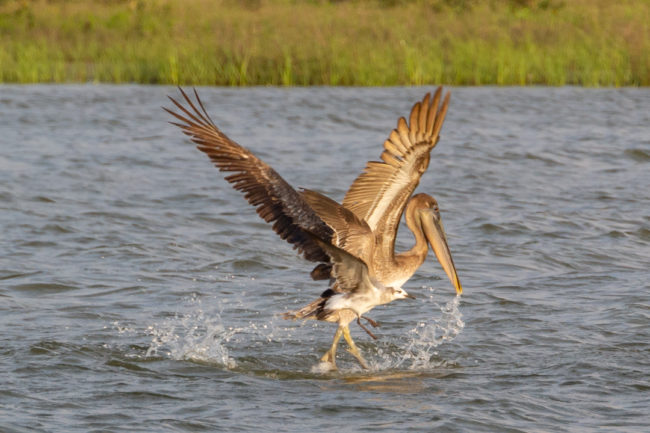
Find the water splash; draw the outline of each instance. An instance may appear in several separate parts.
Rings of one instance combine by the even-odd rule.
[[[221,303],[217,302],[216,307],[207,312],[203,309],[201,298],[192,295],[174,316],[148,327],[147,332],[151,337],[151,342],[146,352],[146,357],[159,356],[180,360],[219,365],[229,369],[242,368],[231,355],[231,351],[245,346],[248,352],[257,350],[261,347],[268,349],[268,344],[282,345],[294,339],[295,326],[286,326],[284,320],[274,317],[264,324],[253,321],[240,327],[225,326],[222,319]],[[385,341],[384,345],[379,344],[374,355],[367,352],[366,358],[373,371],[404,369],[417,371],[430,369],[446,364],[446,361],[435,360],[438,354],[437,347],[454,339],[465,328],[459,308],[460,296],[455,297],[443,306],[434,301],[433,288],[427,288],[431,293],[428,297],[428,302],[439,309],[441,313],[429,319],[419,321],[414,328],[408,331],[397,340]],[[331,370],[321,363],[311,368],[311,373],[325,373]],[[364,372],[355,362],[344,368],[348,372]],[[314,336],[300,335],[301,343],[306,344]],[[215,307],[214,298],[209,298],[209,304]],[[255,357],[259,363],[260,358]]]
[[[461,333],[465,325],[462,319],[462,314],[459,309],[460,299],[459,294],[443,306],[433,301],[433,294],[428,298],[441,312],[441,316],[418,322],[416,326],[407,333],[407,345],[401,348],[403,355],[395,358],[395,353],[388,353],[380,349],[378,353],[384,360],[372,366],[376,369],[385,369],[406,368],[412,370],[420,370],[446,364],[446,362],[432,363],[432,358],[438,355],[437,347],[444,343],[451,341]]]
[[[369,373],[384,373],[395,370],[408,370],[412,372],[427,371],[435,368],[448,366],[451,362],[438,355],[438,347],[455,339],[463,331],[465,324],[462,319],[462,314],[459,309],[460,301],[460,295],[455,297],[443,305],[435,301],[434,289],[430,287],[422,287],[431,293],[424,300],[439,309],[440,313],[428,319],[417,322],[414,328],[407,331],[396,339],[383,339],[373,343],[375,349],[366,349],[364,356],[370,367],[370,371],[362,369],[355,361],[350,361],[349,356],[345,362],[340,355],[337,356],[337,363],[345,374],[361,374],[363,378]],[[325,362],[320,362],[310,368],[310,372],[314,374],[328,374],[332,372],[332,364]]]
[[[437,304],[442,313],[440,318],[429,321],[422,321],[418,323],[416,327],[409,332],[411,340],[406,350],[407,354],[410,354],[411,369],[420,369],[429,366],[431,358],[438,354],[435,349],[443,343],[451,341],[458,336],[463,329],[465,325],[462,319],[462,314],[459,309],[460,295],[458,295],[441,307]]]
[[[190,299],[191,309],[185,313],[177,313],[171,318],[160,324],[151,325],[146,329],[153,338],[146,353],[146,357],[157,356],[166,356],[176,360],[188,360],[196,362],[215,363],[231,369],[236,367],[236,361],[231,357],[225,345],[238,330],[230,328],[226,329],[222,322],[220,314],[211,313],[207,315],[201,307],[201,300],[194,296]]]
[[[311,367],[310,370],[311,373],[320,375],[332,373],[335,369],[334,365],[332,363],[324,361],[321,361]]]

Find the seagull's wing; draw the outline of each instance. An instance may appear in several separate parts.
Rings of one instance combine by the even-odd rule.
[[[304,199],[316,213],[328,226],[332,228],[334,233],[331,240],[332,244],[355,256],[366,262],[371,259],[374,246],[374,236],[372,232],[365,221],[357,217],[354,213],[335,201],[315,191],[304,189],[301,192]]]
[[[342,203],[344,207],[354,212],[357,217],[366,221],[369,227],[378,236],[378,247],[388,255],[392,255],[398,225],[407,202],[417,186],[422,175],[429,166],[430,152],[439,140],[439,135],[447,110],[449,99],[449,92],[440,104],[442,90],[439,86],[432,99],[429,94],[413,106],[408,123],[403,117],[398,120],[397,128],[393,130],[384,144],[384,150],[381,155],[382,161],[370,161],[360,176],[353,182]]]
[[[333,263],[332,268],[332,275],[336,280],[334,292],[363,292],[372,290],[374,283],[378,284],[370,274],[368,267],[364,261],[336,246],[324,241],[314,234],[308,233],[311,237],[328,255]]]
[[[181,122],[170,122],[177,126],[197,144],[198,149],[205,153],[220,170],[233,173],[224,178],[236,189],[245,193],[245,197],[251,205],[255,206],[258,214],[267,222],[273,222],[273,230],[283,239],[294,245],[306,259],[312,261],[329,262],[329,256],[304,230],[308,230],[324,240],[331,240],[333,232],[331,228],[324,223],[295,189],[290,185],[273,169],[248,150],[233,141],[217,128],[207,113],[195,90],[196,106],[183,90],[179,88],[184,99],[185,105],[170,97],[171,102],[182,112],[178,113],[164,108],[169,113]]]

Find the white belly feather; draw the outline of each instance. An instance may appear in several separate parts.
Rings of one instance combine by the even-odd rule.
[[[335,294],[329,298],[325,305],[325,309],[335,311],[345,309],[349,309],[359,316],[364,314],[376,306],[380,304],[379,299],[379,294],[367,293],[363,294],[347,293],[343,293],[341,294]],[[373,292],[377,292],[376,288]]]

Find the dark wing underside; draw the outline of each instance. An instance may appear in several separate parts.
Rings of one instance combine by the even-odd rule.
[[[325,241],[331,241],[333,232],[318,216],[296,190],[290,185],[273,169],[248,150],[231,140],[217,128],[207,113],[195,90],[194,93],[199,109],[183,90],[179,88],[187,106],[170,97],[175,106],[183,112],[180,114],[163,107],[169,113],[181,122],[170,122],[177,126],[197,144],[198,149],[206,154],[220,171],[233,172],[225,178],[236,189],[243,192],[248,202],[255,207],[258,214],[267,222],[273,222],[273,230],[282,238],[292,244],[307,260],[319,262],[329,262],[329,255],[304,230],[308,230]]]

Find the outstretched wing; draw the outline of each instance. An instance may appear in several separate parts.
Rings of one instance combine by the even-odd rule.
[[[384,150],[381,155],[382,161],[370,161],[363,172],[352,184],[343,201],[343,206],[353,212],[361,219],[365,220],[370,228],[378,237],[378,247],[388,255],[392,255],[398,225],[407,202],[417,186],[422,175],[428,168],[431,150],[437,143],[449,102],[449,92],[440,104],[442,90],[439,86],[432,99],[429,93],[412,107],[408,124],[404,117],[398,119],[397,128],[393,130],[384,144]]]
[[[251,205],[255,206],[258,214],[267,222],[273,222],[273,230],[283,239],[294,245],[306,259],[312,261],[329,262],[329,256],[304,230],[308,230],[324,240],[331,240],[333,232],[318,216],[296,190],[290,185],[273,169],[248,150],[234,142],[218,129],[207,113],[195,90],[194,92],[200,111],[184,91],[179,88],[187,106],[180,103],[173,98],[169,97],[176,107],[181,110],[182,114],[163,108],[182,123],[170,122],[177,126],[197,144],[198,149],[205,153],[221,171],[234,172],[225,178],[236,189],[245,193],[245,197]]]

